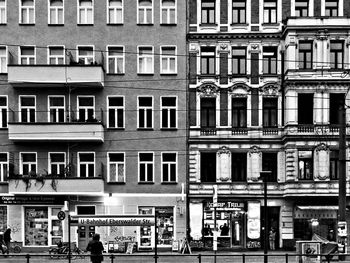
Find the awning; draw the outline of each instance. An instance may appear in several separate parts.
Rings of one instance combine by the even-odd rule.
[[[338,210],[338,206],[297,206],[298,209],[303,210]]]

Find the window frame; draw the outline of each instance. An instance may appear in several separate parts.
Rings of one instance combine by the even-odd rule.
[[[216,3],[217,5],[216,0],[201,0],[200,5],[200,11],[201,17],[200,24],[203,25],[216,25],[217,22],[216,21],[217,18],[216,15],[217,8]],[[208,7],[204,8],[203,5],[204,1],[205,2],[209,3],[210,2],[214,3],[214,7],[213,9]],[[213,19],[215,21],[211,22],[210,15],[210,14],[212,11],[214,16]],[[203,12],[207,13],[206,14],[207,20],[205,21],[203,21]]]
[[[0,160],[0,182],[6,182],[9,176],[9,170],[10,172],[9,165],[9,153],[7,152],[0,152],[0,154],[6,154],[6,159],[7,161],[5,162]],[[4,166],[6,166],[6,169],[4,169]]]
[[[262,124],[263,128],[277,128],[278,126],[278,111],[279,113],[278,106],[278,98],[276,97],[263,97],[262,100],[263,105],[263,109]],[[268,104],[270,105],[266,105],[267,103],[266,102],[268,101],[276,103],[274,104],[276,105]],[[266,127],[265,122],[267,121],[268,123],[268,125]],[[273,125],[273,122],[275,122],[275,125]],[[265,117],[267,114],[267,119]],[[274,115],[275,112],[275,117],[273,117]]]
[[[65,65],[66,61],[65,46],[63,45],[48,45],[47,48],[47,64],[50,65]],[[63,52],[62,57],[58,56],[51,56],[50,53],[50,49],[53,48],[59,48],[59,47],[63,48]],[[63,58],[63,64],[61,64],[57,63],[59,58]],[[56,63],[55,64],[51,64],[50,61],[51,57],[53,60],[54,58]]]
[[[125,152],[107,152],[107,182],[110,183],[125,183],[126,179],[125,175],[126,161],[126,156]],[[117,181],[111,181],[110,166],[111,164],[115,164],[117,165],[121,164],[124,166],[123,173],[123,179],[122,181],[116,180]],[[123,154],[123,162],[110,161],[110,154]],[[117,175],[116,178],[117,179],[119,178],[119,175]]]
[[[4,7],[0,6],[0,24],[7,24],[7,0],[3,0],[4,2]],[[2,14],[1,10],[4,9],[4,17],[2,17],[1,12]]]
[[[81,1],[88,1],[86,0],[77,0],[77,24],[80,25],[93,25],[94,23],[94,0],[87,0],[92,2],[91,8],[85,7],[81,7],[80,2]],[[88,12],[86,12],[90,9],[92,10],[92,14],[91,23],[88,23]],[[84,11],[85,15],[84,14],[85,23],[80,16],[80,11],[82,10],[86,10]]]
[[[37,174],[38,169],[38,165],[37,152],[21,152],[19,153],[20,159],[20,165],[19,169],[20,167],[19,173],[22,175],[24,175],[23,172],[24,169],[22,168],[25,166],[22,166],[26,164],[31,165],[28,167],[32,167],[33,163],[35,166],[35,173]],[[26,163],[23,162],[23,155],[25,154],[34,154],[35,156],[35,163],[30,162]],[[28,170],[29,174],[32,170],[29,170],[28,168]]]
[[[137,46],[137,74],[142,75],[150,75],[154,74],[154,46],[150,45],[139,45],[141,46]],[[151,57],[152,63],[151,69],[146,72],[140,72],[140,64],[141,64],[140,60],[142,59],[146,59]],[[143,48],[152,48],[151,54],[141,55],[140,54],[140,49],[142,49]],[[146,64],[147,66],[147,63]]]
[[[48,25],[64,25],[65,19],[65,15],[64,10],[65,10],[64,6],[65,6],[64,0],[62,0],[62,7],[55,7],[57,6],[52,7],[51,4],[51,0],[48,0]],[[53,9],[55,13],[55,17],[56,23],[51,23],[51,12]],[[62,10],[62,23],[59,23],[59,10]]]
[[[174,7],[164,7],[163,5],[163,1],[165,0],[160,0],[160,24],[163,25],[176,25],[177,23],[177,0],[174,0]],[[167,21],[163,21],[163,11],[166,10],[167,14]],[[171,10],[174,10],[174,23],[171,23]]]
[[[262,69],[263,71],[263,75],[277,75],[278,73],[278,50],[278,46],[264,46],[263,48],[262,61],[263,65]],[[265,66],[265,62],[266,58],[268,63],[268,67],[267,72]],[[275,54],[273,55],[266,55],[266,53],[270,53],[272,52]],[[272,67],[275,60],[275,67]],[[267,49],[272,49],[270,50],[266,50]],[[273,51],[271,50],[274,49]],[[265,49],[265,52],[264,50]]]
[[[35,0],[31,0],[33,1],[33,6],[27,7],[25,7],[21,4],[24,2],[21,2],[26,0],[19,0],[19,24],[34,25],[36,21],[35,21],[36,16],[35,9]],[[22,18],[22,9],[24,10],[28,10],[26,12],[26,19],[28,19],[28,22],[26,22],[22,21],[25,20],[23,16]],[[33,22],[31,23],[29,22],[30,20],[30,9],[33,9]]]
[[[96,176],[96,156],[95,152],[87,151],[88,152],[82,151],[81,151],[77,153],[78,157],[78,173],[77,177],[82,178],[95,178]],[[94,173],[92,177],[91,176],[81,177],[81,172],[80,165],[83,164],[87,165],[85,169],[88,172],[88,166],[89,164],[93,164],[94,170]],[[94,159],[93,163],[91,161],[87,162],[85,161],[82,163],[80,159],[81,159],[80,153],[81,154],[93,154],[93,159]],[[87,172],[87,176],[88,174]]]
[[[345,54],[344,41],[340,40],[331,40],[330,43],[330,68],[332,69],[343,70],[344,68],[344,60]],[[340,51],[340,49],[332,49],[332,44],[341,44],[342,47]],[[339,68],[338,65],[339,64],[337,55],[339,55],[339,54],[343,55],[341,56],[342,62],[341,60],[341,65]],[[331,60],[332,58],[332,53],[334,53],[335,54],[334,59],[335,62],[333,64]]]
[[[87,122],[89,116],[88,111],[90,108],[91,110],[91,106],[87,107],[88,106],[84,106],[80,107],[79,102],[79,98],[93,98],[93,104],[92,108],[93,110],[93,114],[92,118],[96,118],[96,114],[95,109],[96,105],[95,100],[95,96],[91,95],[78,95],[77,98],[77,113],[76,115],[78,120],[81,120],[80,115],[80,109],[84,109],[85,115],[86,117],[87,115],[87,120],[84,116],[84,122]]]
[[[248,124],[248,109],[247,111],[248,103],[248,98],[246,97],[235,97],[231,96],[231,127],[235,129],[243,129],[247,128]],[[236,100],[242,102],[244,102],[243,108],[240,104],[232,103]],[[234,126],[234,122],[233,120],[236,115],[237,117],[237,123],[239,123],[239,124]],[[241,125],[242,121],[244,123]],[[242,120],[241,118],[242,116]]]
[[[48,173],[51,174],[52,174],[52,167],[50,166],[54,165],[58,165],[63,164],[64,168],[63,170],[65,169],[67,165],[66,158],[66,152],[50,152],[52,151],[48,152]],[[61,162],[52,162],[51,159],[51,154],[63,154],[64,158],[63,159],[63,163]]]
[[[138,183],[154,183],[154,179],[155,167],[154,163],[155,161],[155,157],[154,152],[150,151],[141,151],[143,152],[138,152]],[[148,178],[148,171],[147,173],[148,167],[148,165],[151,165],[152,167],[152,180],[149,180],[141,181],[140,174],[141,176],[141,164],[145,164],[145,180],[147,176]],[[152,154],[152,162],[150,161],[142,161],[141,163],[140,156],[142,154]]]
[[[125,127],[125,96],[121,95],[108,95],[106,99],[107,99],[107,104],[106,102],[107,108],[107,128],[116,129],[124,129]],[[118,127],[118,121],[114,122],[116,123],[116,127],[111,127],[110,124],[110,120],[109,122],[110,116],[108,115],[110,115],[109,111],[110,109],[119,110],[117,109],[122,109],[122,113],[123,123],[122,127]],[[115,98],[117,97],[122,98],[123,100],[123,106],[110,106],[109,102],[109,98]],[[116,114],[117,115],[119,116],[120,115]],[[117,117],[116,117],[117,119],[119,118]]]
[[[107,74],[120,75],[126,74],[125,73],[125,46],[123,45],[107,45],[106,48],[106,52],[107,56],[106,63]],[[109,67],[109,59],[112,58],[114,59],[114,67],[117,68],[117,66],[115,66],[119,63],[117,63],[118,59],[122,59],[122,72],[112,73],[110,72]],[[109,53],[109,48],[122,48],[123,50],[121,54],[121,56],[110,56]]]
[[[36,121],[36,104],[37,106],[36,99],[36,95],[19,95],[19,105],[18,103],[19,111],[19,122],[23,123],[22,108],[22,103],[21,98],[34,98],[34,106],[29,107],[27,106],[26,105],[24,109],[27,109],[27,118],[29,113],[29,121],[25,122],[26,123],[35,123]],[[30,119],[30,109],[34,109],[34,122],[31,122]],[[28,110],[29,108],[29,111]]]
[[[120,0],[122,4],[121,7],[122,8],[115,7],[111,7],[110,4],[110,0],[106,0],[106,9],[107,15],[106,13],[107,20],[107,24],[110,25],[119,25],[124,24],[124,0]],[[114,18],[117,18],[117,11],[120,10],[121,10],[121,22],[116,22],[112,23],[111,21],[110,12],[112,9],[114,12]]]
[[[36,65],[36,46],[34,45],[22,45],[24,46],[19,46],[18,49],[18,55],[19,53],[18,60],[18,64],[21,65]],[[23,56],[22,53],[22,48],[28,48],[31,47],[34,49],[34,55],[32,56]],[[25,58],[28,63],[29,60],[29,63],[27,64],[22,64],[22,58]],[[33,58],[34,58],[34,63],[32,64],[30,64],[30,59]]]
[[[200,74],[203,75],[210,75],[208,76],[216,75],[217,58],[216,55],[216,46],[202,46],[200,50]],[[208,51],[202,51],[203,47],[204,49],[208,48],[208,49],[210,48],[214,50],[214,51],[214,55],[210,54],[210,55],[205,54],[208,53],[210,52]],[[213,60],[214,58],[213,72],[210,71],[210,61]],[[203,72],[203,60],[207,61],[206,62],[206,72]],[[213,51],[210,51],[211,54]],[[204,54],[202,54],[203,52]]]
[[[160,74],[165,75],[176,75],[177,73],[177,46],[175,45],[164,45],[160,46]],[[163,48],[170,48],[174,49],[174,55],[164,55],[163,52]],[[174,72],[171,72],[170,69],[170,61],[173,59],[175,62],[175,67]],[[163,71],[163,59],[166,59],[167,66],[167,70],[165,71]]]
[[[314,152],[310,150],[298,150],[298,163],[297,161],[298,167],[298,175],[297,177],[298,181],[308,181],[313,180],[314,172]],[[307,163],[311,164],[311,172],[309,175],[310,178],[307,178],[308,176],[307,177],[304,170],[304,175],[302,178],[300,175],[300,164],[301,160],[304,160],[304,167],[307,160]],[[307,152],[311,153],[311,157],[307,157],[303,158],[300,157],[300,152]]]
[[[329,164],[329,179],[332,180],[339,180],[339,163],[340,165],[339,158],[339,150],[337,149],[335,150],[331,150],[329,156],[330,163]],[[335,174],[333,174],[332,169],[333,171],[332,166],[336,167],[335,168]],[[331,154],[334,153],[336,154]]]
[[[232,57],[231,55],[232,62],[232,66],[231,64],[232,70],[232,75],[246,75],[247,73],[247,49],[246,47],[238,46],[233,46],[232,49]],[[244,56],[240,55],[234,55],[234,50],[244,50],[245,54]],[[237,61],[237,73],[234,73],[235,63],[236,59]],[[241,64],[243,60],[245,66],[243,70],[241,68]]]
[[[232,18],[231,24],[234,25],[240,25],[247,24],[247,0],[241,0],[238,2],[231,0],[232,6],[231,14]],[[234,22],[233,20],[235,16],[234,15],[234,11],[236,11],[238,15],[237,22]],[[243,8],[239,6],[235,6],[235,3],[243,3],[244,1],[244,8]],[[243,9],[245,14],[243,19],[242,20],[241,13],[241,12]],[[242,21],[243,20],[245,21]]]
[[[167,95],[165,96],[160,96],[160,128],[165,130],[168,129],[177,129],[178,127],[178,98],[177,96]],[[175,98],[175,106],[163,106],[163,98]],[[170,122],[171,116],[171,110],[175,110],[175,127],[170,127],[170,126],[171,120]],[[164,126],[163,119],[163,110],[167,110],[168,119],[168,123],[167,127]]]
[[[201,97],[200,100],[200,120],[200,128],[203,129],[216,129],[217,127],[217,118],[218,120],[217,111],[218,111],[217,106],[217,98],[215,97]],[[213,101],[214,103],[210,106],[214,106],[213,108],[206,105],[206,107],[203,106],[203,100],[206,100],[211,102]],[[215,118],[213,121],[210,117],[212,113]],[[211,126],[210,123],[214,122],[214,126]],[[205,117],[205,123],[202,123],[202,121]],[[212,112],[213,110],[213,114]]]
[[[263,24],[274,24],[278,23],[278,1],[276,0],[263,0],[263,15]],[[266,6],[266,3],[271,3],[273,2],[275,3],[275,7],[272,7]],[[265,17],[265,12],[267,11],[268,13],[268,18]],[[272,12],[275,11],[275,15],[273,16],[272,17]]]
[[[313,45],[313,41],[308,41],[300,40],[298,44],[298,64],[298,69],[307,70],[313,69],[313,65],[314,59],[313,55],[314,50]],[[312,49],[302,49],[300,48],[302,44],[309,44],[311,48]],[[307,59],[307,55],[309,54],[311,55],[311,59],[309,62]],[[303,57],[303,61],[300,60],[300,56],[302,55]],[[310,63],[310,67],[306,66]]]
[[[137,97],[137,129],[153,129],[154,127],[154,99],[152,95],[140,95],[138,96]],[[140,106],[139,98],[151,98],[152,100],[152,106]],[[140,127],[140,109],[143,109],[144,111],[144,121],[145,127]],[[147,120],[148,122],[147,115],[147,111],[150,110],[151,110],[152,125],[151,127],[147,127]]]
[[[8,128],[9,113],[8,106],[8,95],[0,95],[0,98],[3,97],[6,99],[6,106],[0,106],[0,129],[4,128]],[[6,114],[6,120],[5,123],[2,117],[2,110],[4,110],[5,108]]]
[[[8,46],[4,45],[2,45],[1,44],[0,49],[3,48],[5,48],[5,56],[0,56],[0,74],[7,74],[8,72]],[[5,63],[4,68],[5,68],[4,72],[1,71],[1,58],[5,58]]]
[[[310,15],[310,0],[305,0],[299,1],[301,0],[294,0],[294,17],[307,17]],[[303,7],[297,6],[298,1],[300,4],[302,1],[307,2],[306,9],[306,15],[304,16],[302,11],[305,11],[305,8],[302,6]],[[302,15],[297,15],[297,11],[301,14]]]
[[[161,182],[164,183],[177,183],[178,181],[178,152],[170,151],[168,152],[161,152]],[[163,157],[164,155],[165,154],[175,154],[175,162],[173,161],[167,161],[165,162]],[[175,180],[171,180],[171,165],[174,164],[175,164]],[[164,180],[164,170],[163,165],[167,165],[168,173],[168,180]]]
[[[66,121],[66,115],[65,100],[65,96],[63,95],[49,95],[48,98],[47,106],[48,108],[48,113],[47,111],[48,116],[47,117],[48,123],[65,123]],[[59,115],[58,110],[63,109],[63,122],[55,121],[57,122],[52,121],[51,118],[51,109],[55,110],[55,111],[56,116],[58,113]],[[63,106],[55,106],[51,107],[50,103],[50,99],[53,98],[63,98]],[[59,121],[59,116],[58,119]]]
[[[231,182],[247,182],[247,176],[248,172],[247,171],[247,167],[248,159],[247,152],[231,152]],[[238,160],[234,158],[235,156],[244,158],[244,163],[235,161]],[[239,176],[238,173],[236,176],[234,167],[243,169],[243,172],[242,170],[238,171],[240,172]],[[234,164],[238,164],[241,166],[234,166]],[[243,173],[244,173],[243,178],[240,178],[242,174]]]
[[[137,0],[137,24],[140,25],[153,25],[154,23],[154,1],[156,0],[149,0],[151,3],[151,8],[147,7],[140,7],[140,1],[143,1],[141,0]],[[150,9],[151,9],[151,22],[147,22],[147,10]],[[143,21],[140,21],[140,11],[142,8],[144,12]]]
[[[340,1],[338,0],[323,0],[324,2],[324,16],[331,17],[336,17],[340,16]],[[327,2],[328,3],[330,2],[334,2],[338,5],[335,7],[331,6],[327,6]],[[330,9],[330,14],[327,15],[327,11],[329,11]],[[333,12],[336,11],[336,13],[334,16]]]
[[[93,45],[77,45],[76,48],[76,53],[77,63],[78,61],[78,64],[80,59],[84,59],[84,64],[82,65],[91,65],[95,63],[95,46]],[[84,48],[92,48],[92,59],[93,61],[88,64],[86,63],[90,57],[86,56],[79,56],[79,51],[82,51],[80,50]]]

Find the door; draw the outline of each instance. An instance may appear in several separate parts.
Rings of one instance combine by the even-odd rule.
[[[232,234],[231,232],[232,240],[232,246],[235,247],[243,247],[244,241],[244,227],[243,222],[244,222],[243,218],[243,214],[239,213],[237,214],[232,214],[231,227]]]
[[[78,231],[78,247],[84,250],[85,250],[88,244],[88,243],[92,238],[95,233],[95,226],[79,226]]]

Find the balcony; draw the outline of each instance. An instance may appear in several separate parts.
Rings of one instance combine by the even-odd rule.
[[[322,125],[316,124],[318,125],[308,124],[302,124],[298,125],[286,125],[285,130],[285,135],[290,136],[321,136],[319,135],[328,136],[339,136],[339,130],[340,126],[338,125]],[[347,129],[346,133],[350,135],[350,131],[348,126]]]
[[[34,178],[16,178],[10,177],[8,180],[8,189],[10,194],[52,194],[56,195],[58,194],[62,195],[69,194],[87,194],[85,195],[103,193],[104,191],[104,182],[103,177],[84,178],[74,177],[63,178],[53,177],[48,177],[43,177],[42,179]]]
[[[93,118],[85,120],[80,119],[76,119],[71,116],[67,116],[61,117],[61,122],[46,120],[51,117],[48,112],[35,112],[32,122],[21,122],[21,115],[15,112],[10,112],[10,120],[8,124],[8,135],[10,140],[19,142],[24,141],[44,141],[67,142],[71,141],[104,142],[104,127],[102,122],[103,118],[103,111],[101,110],[97,119]],[[34,121],[38,118],[41,121]]]
[[[67,84],[73,87],[86,87],[103,88],[104,84],[104,71],[102,65],[8,65],[8,82],[14,87],[55,87],[63,87]]]
[[[304,195],[313,196],[338,196],[339,192],[338,187],[338,181],[298,181],[296,182],[289,182],[285,183],[284,196],[285,197],[289,197],[306,196]],[[347,189],[349,189],[349,183],[347,183]],[[347,191],[349,195],[349,190],[347,190]]]
[[[278,127],[273,127],[269,128],[265,127],[243,127],[221,128],[215,128],[217,127],[210,128],[204,127],[200,128],[194,127],[190,127],[190,138],[206,138],[210,137],[229,138],[246,138],[244,139],[253,138],[251,139],[258,138],[272,138],[279,137],[283,134],[283,129]]]

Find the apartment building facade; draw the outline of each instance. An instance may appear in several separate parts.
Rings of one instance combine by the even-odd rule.
[[[31,0],[9,1],[0,1],[1,41],[1,137],[1,177],[0,232],[8,226],[12,228],[12,239],[21,242],[24,248],[41,250],[56,244],[58,240],[68,241],[68,219],[60,221],[57,216],[59,211],[66,210],[72,215],[148,215],[157,213],[158,235],[158,246],[170,249],[173,241],[185,237],[186,137],[186,58],[180,54],[186,54],[186,5],[184,1],[170,0],[139,0],[135,1],[115,0],[98,1],[92,0]],[[81,225],[72,227],[71,240],[83,249],[94,233],[100,233],[103,242],[127,240],[137,242],[139,249],[149,249],[155,246],[154,227],[92,226]]]
[[[276,232],[276,247],[293,248],[296,240],[311,240],[313,233],[336,241],[336,235],[329,235],[337,232],[337,211],[339,155],[339,105],[347,105],[348,94],[349,42],[349,2],[340,0],[194,0],[189,2],[188,40],[189,64],[189,198],[189,224],[192,238],[202,241],[205,247],[212,249],[214,229],[219,231],[218,246],[222,248],[263,248],[264,225],[263,210],[268,213],[268,229]],[[264,190],[260,171],[272,171],[267,180],[268,203],[265,210],[263,199]],[[219,232],[228,226],[229,231]],[[349,119],[347,108],[346,124]]]

